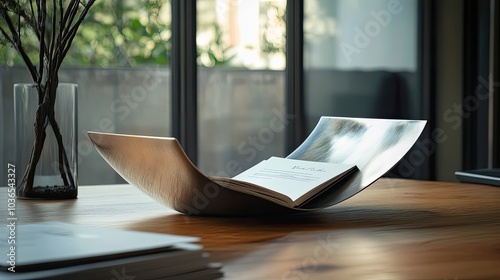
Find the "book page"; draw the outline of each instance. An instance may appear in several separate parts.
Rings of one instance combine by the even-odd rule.
[[[275,157],[271,157],[270,159],[263,161],[231,179],[252,183],[273,191],[284,194],[294,201],[315,188],[336,177],[341,175],[355,167],[354,165],[336,164],[331,163],[307,161],[290,159]]]

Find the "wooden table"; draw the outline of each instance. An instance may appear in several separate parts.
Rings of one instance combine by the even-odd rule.
[[[441,279],[500,279],[500,188],[480,185],[391,179],[381,179],[366,190],[352,198],[324,211],[285,217],[237,218],[187,217],[159,204],[133,187],[125,185],[80,186],[78,200],[61,201],[17,200],[16,210],[19,223],[42,221],[62,221],[71,223],[145,231],[200,236],[202,244],[215,260],[223,263],[223,270],[227,279]],[[2,188],[0,192],[2,199],[0,208],[4,214],[6,209],[6,189]]]

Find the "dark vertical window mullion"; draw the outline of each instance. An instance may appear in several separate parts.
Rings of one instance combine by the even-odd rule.
[[[467,95],[467,92],[474,89],[477,76],[477,65],[476,61],[477,49],[477,14],[477,3],[470,0],[465,2],[464,13],[464,74],[463,86],[464,90],[464,99]],[[463,121],[463,170],[476,169],[477,167],[475,158],[477,141],[475,127],[476,117],[474,113],[469,119]],[[475,77],[472,79],[467,77]]]
[[[491,137],[489,146],[491,150],[491,156],[489,164],[489,168],[500,168],[500,148],[498,144],[500,140],[500,89],[499,85],[500,81],[500,25],[500,1],[491,1],[492,8],[490,34],[490,68],[491,74],[489,87],[490,87],[489,91],[491,94],[490,98],[491,102],[490,107],[490,118],[491,126],[490,131]]]
[[[196,0],[172,0],[171,4],[172,14],[172,27],[171,73],[172,113],[172,135],[177,138],[191,161],[196,164],[198,143],[197,142],[197,70],[196,58],[197,56],[196,47]]]
[[[464,25],[465,29],[464,38],[464,77],[463,81],[464,85],[463,104],[464,115],[463,119],[463,168],[466,170],[473,169],[486,168],[488,164],[488,100],[483,100],[478,98],[478,94],[488,90],[482,85],[483,81],[488,80],[489,74],[489,64],[488,60],[489,48],[489,0],[467,0],[465,3]],[[467,106],[473,108],[468,110]]]
[[[304,85],[303,41],[304,43],[303,34],[304,0],[288,0],[286,10],[286,89],[285,93],[286,103],[286,114],[293,116],[293,121],[287,126],[286,133],[286,154],[291,153],[304,139],[304,91],[303,93]]]
[[[436,28],[435,13],[436,9],[434,0],[426,0],[424,1],[419,1],[418,40],[420,45],[418,49],[418,70],[419,78],[421,86],[422,98],[422,115],[423,119],[430,120],[427,125],[420,139],[431,139],[431,133],[436,127],[435,119],[436,113],[435,82],[436,68],[435,70]],[[436,176],[435,171],[436,156],[434,152],[426,158],[428,166],[420,171],[419,177],[433,180]]]

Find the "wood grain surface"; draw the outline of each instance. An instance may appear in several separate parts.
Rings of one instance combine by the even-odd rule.
[[[500,188],[482,185],[391,179],[380,179],[363,192],[329,209],[312,213],[283,216],[272,216],[245,218],[195,217],[182,215],[156,202],[132,186],[124,185],[80,186],[78,199],[61,201],[37,200],[17,200],[16,209],[18,224],[40,221],[60,221],[78,224],[156,232],[199,236],[203,245],[214,261],[222,262],[226,279],[441,279],[455,280],[464,279],[500,279]],[[7,212],[7,188],[0,188],[0,208],[3,214]],[[7,223],[6,214],[2,220]]]

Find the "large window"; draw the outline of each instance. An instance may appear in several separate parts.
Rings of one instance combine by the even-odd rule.
[[[304,69],[306,130],[311,131],[321,116],[337,116],[400,119],[424,119],[422,102],[421,71],[419,52],[419,2],[410,0],[374,0],[370,1],[330,0],[304,0]],[[402,160],[403,165],[392,170],[391,175],[415,178],[422,177],[422,170],[427,163],[428,157],[415,164],[408,157]]]
[[[60,82],[77,83],[79,88],[78,105],[78,139],[79,185],[100,184],[124,182],[94,149],[86,134],[87,130],[162,136],[167,136],[171,133],[170,108],[170,53],[171,39],[170,24],[171,18],[170,1],[166,0],[132,1],[120,0],[98,0],[91,9],[80,29],[65,60],[64,65],[60,72]],[[1,46],[0,51],[0,71],[2,123],[2,130],[0,156],[1,162],[14,162],[13,103],[12,92],[14,83],[32,82],[18,54],[8,46]]]
[[[321,115],[329,115],[359,117],[412,118],[421,118],[419,112],[421,107],[417,85],[418,74],[417,63],[418,46],[417,39],[418,15],[417,2],[409,0],[397,1],[378,0],[370,1],[356,1],[340,0],[334,1],[306,0],[304,26],[305,38],[306,100],[306,112],[309,122],[307,128],[311,129]]]
[[[198,62],[198,167],[208,175],[233,176],[271,155],[284,156],[284,146],[285,122],[284,117],[285,79],[285,20],[286,0],[280,0],[197,0],[197,31],[196,38],[199,55]]]
[[[159,136],[173,136],[178,138],[193,162],[208,175],[233,176],[271,155],[284,156],[299,145],[322,115],[338,116],[401,118],[422,118],[421,41],[421,2],[408,0],[152,0],[147,1],[99,0],[83,24],[61,71],[61,81],[79,83],[79,180],[81,185],[124,182],[104,161],[92,147],[85,134],[87,130]],[[4,162],[13,160],[12,84],[31,81],[17,55],[8,46],[0,47],[2,120],[2,130],[0,158]]]

